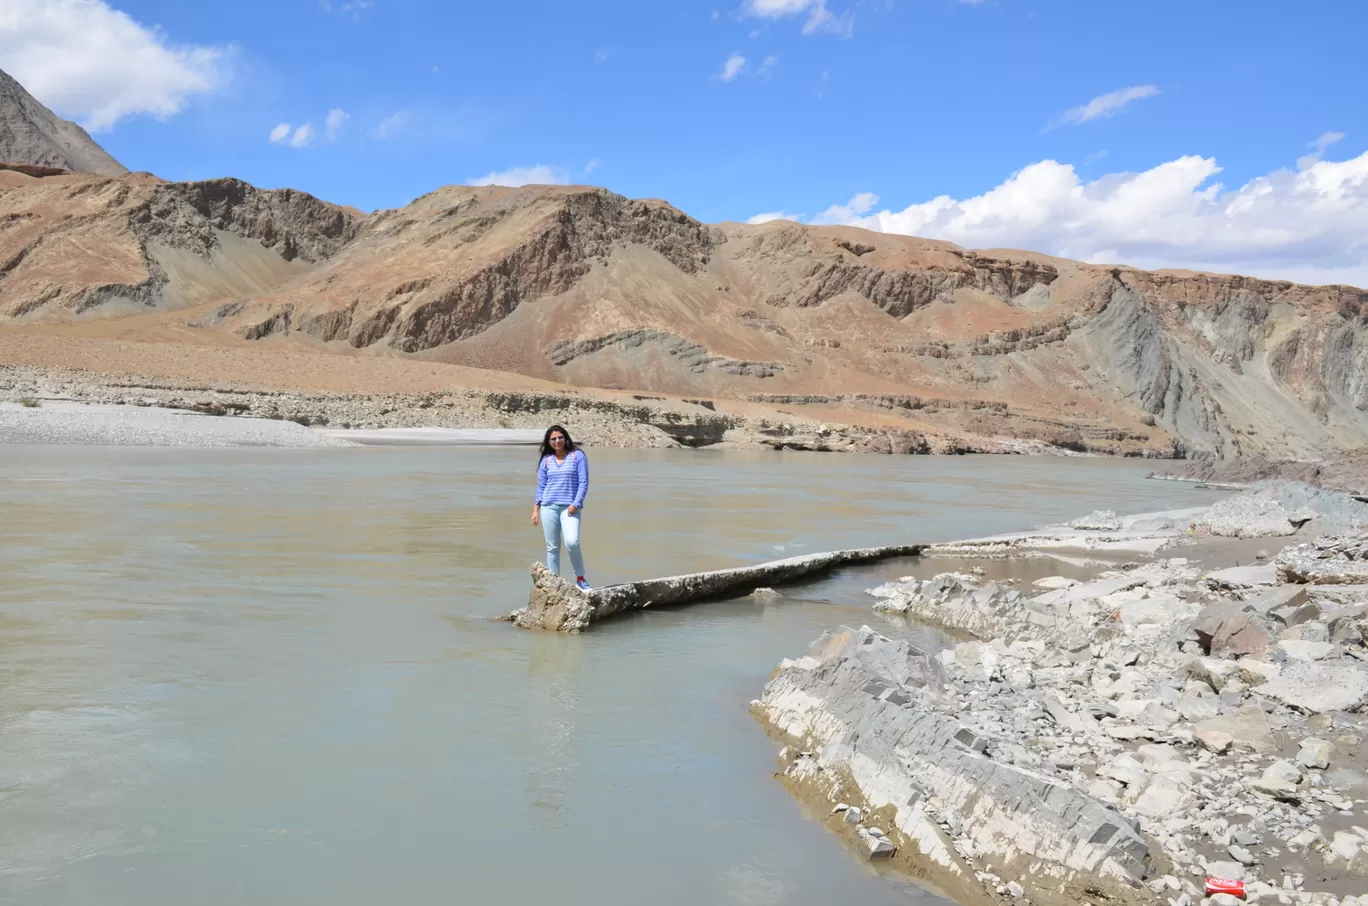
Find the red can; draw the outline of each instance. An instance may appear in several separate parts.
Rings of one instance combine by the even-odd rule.
[[[1246,896],[1245,885],[1242,880],[1215,878],[1207,878],[1205,882],[1205,890],[1207,897],[1219,893],[1231,894],[1243,900]]]

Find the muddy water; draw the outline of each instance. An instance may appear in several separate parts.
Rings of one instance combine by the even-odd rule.
[[[774,747],[746,712],[772,667],[832,625],[878,621],[861,589],[913,569],[907,562],[849,571],[792,589],[780,602],[737,601],[622,617],[578,638],[526,633],[486,619],[522,603],[541,534],[528,524],[533,461],[527,449],[182,450],[0,447],[0,903],[47,904],[554,902],[558,904],[932,902],[936,895],[882,876],[853,857],[773,781]],[[1181,484],[1143,481],[1141,464],[1078,459],[928,458],[595,451],[584,538],[592,580],[601,583],[839,547],[956,537],[1069,517],[1102,505],[1129,511],[1199,504],[1216,496]]]

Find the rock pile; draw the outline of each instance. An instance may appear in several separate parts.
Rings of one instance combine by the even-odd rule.
[[[1330,536],[1317,538],[1314,542],[1292,546],[1284,550],[1275,561],[1280,581],[1322,584],[1368,584],[1368,533],[1352,537]]]
[[[1360,906],[1355,898],[1368,893],[1368,761],[1361,743],[1368,730],[1368,595],[1368,536],[1339,536],[1289,548],[1268,564],[1207,573],[1180,556],[1102,572],[1087,583],[1051,576],[1026,589],[955,572],[873,588],[876,610],[955,630],[975,637],[927,658],[866,628],[820,639],[806,658],[784,662],[755,707],[765,719],[797,739],[812,755],[789,759],[788,774],[823,795],[894,811],[895,845],[909,848],[950,881],[971,879],[989,900],[1010,880],[1037,902],[1119,899],[1185,906],[1204,900],[1204,877],[1243,879],[1248,900],[1312,906]],[[1245,497],[1195,520],[1217,534],[1254,538],[1323,516]],[[1124,829],[1104,841],[1125,851],[1101,856],[1074,832],[1100,813]],[[1105,521],[1093,513],[1080,527],[1095,531]]]

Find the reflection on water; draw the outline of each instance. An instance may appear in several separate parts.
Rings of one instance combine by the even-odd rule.
[[[0,902],[29,904],[358,903],[485,899],[605,904],[903,902],[935,896],[882,876],[847,853],[770,778],[775,750],[746,710],[775,664],[839,623],[880,623],[862,589],[929,566],[904,561],[844,571],[788,589],[780,600],[746,599],[625,616],[574,638],[521,632],[487,619],[523,603],[542,534],[528,524],[534,462],[525,449],[185,450],[0,447],[0,873]],[[591,578],[598,584],[842,547],[959,537],[1069,517],[1100,506],[1132,511],[1203,503],[1215,494],[1144,479],[1135,463],[1068,459],[875,457],[593,450],[594,482],[583,530]],[[911,625],[905,631],[928,648],[944,643],[939,634]]]

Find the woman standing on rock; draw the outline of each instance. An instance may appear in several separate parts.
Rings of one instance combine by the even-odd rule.
[[[542,526],[546,542],[547,569],[559,576],[560,570],[560,548],[563,540],[576,575],[576,586],[583,591],[589,591],[579,539],[580,517],[589,483],[586,455],[575,444],[565,428],[554,424],[546,431],[540,450],[537,491],[531,518],[532,524]]]

